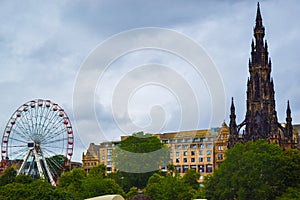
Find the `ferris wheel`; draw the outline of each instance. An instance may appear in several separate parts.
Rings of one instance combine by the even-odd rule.
[[[71,123],[67,115],[59,105],[48,100],[37,99],[28,102],[19,107],[10,118],[5,128],[2,140],[1,146],[2,164],[4,167],[13,166],[18,169],[17,175],[24,174],[37,178],[47,179],[51,184],[55,186],[58,178],[65,168],[70,163],[73,152],[74,138]]]

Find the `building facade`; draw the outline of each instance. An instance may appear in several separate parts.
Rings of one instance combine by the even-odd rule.
[[[154,135],[160,139],[162,143],[169,147],[170,151],[170,163],[174,166],[175,172],[182,175],[188,171],[189,169],[193,169],[201,174],[201,179],[208,174],[212,173],[214,169],[214,140],[217,133],[212,130],[197,130],[193,131],[188,131],[169,133],[158,134]],[[167,166],[163,166],[161,170],[165,173],[167,170]]]
[[[170,164],[172,164],[176,173],[183,175],[190,169],[193,169],[201,174],[200,181],[207,175],[213,173],[216,165],[224,160],[228,142],[229,130],[228,126],[224,123],[221,128],[190,131],[175,132],[158,134],[153,134],[153,136],[159,138],[162,143],[169,147]],[[91,143],[86,153],[83,153],[82,158],[82,166],[88,173],[91,168],[100,164],[103,164],[107,166],[107,173],[115,172],[117,170],[114,166],[112,158],[114,149],[118,146],[120,142],[104,142],[97,145],[93,143]],[[161,172],[168,172],[167,166],[161,166]],[[122,136],[120,140],[125,140],[129,136]],[[219,148],[215,148],[217,144]]]
[[[107,169],[107,173],[115,172],[117,170],[114,166],[112,159],[113,154],[113,150],[118,146],[120,142],[118,141],[113,141],[111,142],[104,142],[97,145],[93,143],[91,143],[86,153],[83,153],[82,158],[82,168],[88,173],[90,169],[98,165],[102,164],[106,165]]]
[[[284,126],[278,122],[277,114],[275,106],[275,97],[274,84],[271,75],[271,69],[272,65],[268,50],[268,45],[266,40],[264,40],[265,32],[265,28],[263,25],[259,2],[258,4],[256,18],[256,23],[254,29],[254,40],[252,40],[251,49],[251,57],[249,60],[249,70],[250,76],[247,82],[247,98],[246,103],[247,109],[245,118],[243,122],[237,125],[236,121],[235,108],[233,99],[232,97],[230,120],[230,127],[229,148],[233,147],[235,143],[240,142],[244,143],[250,141],[255,141],[259,139],[264,139],[271,143],[279,144],[283,148],[297,148],[298,142],[298,134],[293,130],[291,112],[290,106],[288,101],[286,113],[286,122]]]

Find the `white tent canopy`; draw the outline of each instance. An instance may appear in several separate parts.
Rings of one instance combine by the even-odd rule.
[[[85,200],[125,200],[122,196],[118,195],[103,195],[105,196],[101,196],[87,199]]]

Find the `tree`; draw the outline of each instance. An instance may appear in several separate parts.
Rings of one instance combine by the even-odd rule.
[[[13,183],[15,180],[16,174],[17,176],[17,171],[12,167],[10,167],[6,169],[4,173],[0,178],[0,186],[7,185],[5,184]]]
[[[295,188],[289,187],[283,194],[283,195],[275,199],[278,200],[299,200],[300,198],[300,190],[299,188]]]
[[[126,195],[126,198],[129,199],[133,198],[134,196],[138,195],[138,188],[136,187],[131,187],[129,191]]]
[[[82,184],[86,175],[85,170],[76,168],[72,170],[63,174],[59,179],[59,183],[58,187],[62,188],[63,189],[68,193],[72,194],[74,199],[81,198],[82,194]]]
[[[89,198],[93,197],[98,196],[109,194],[119,194],[123,196],[125,194],[121,187],[113,180],[108,178],[105,178],[94,176],[95,177],[89,176],[86,178],[85,178],[82,184],[82,188],[81,193],[82,193],[84,198]]]
[[[106,166],[102,164],[99,165],[94,167],[90,169],[88,176],[92,176],[97,177],[102,176],[100,177],[105,177],[106,173]]]
[[[122,178],[130,183],[126,186],[129,190],[133,185],[139,188],[144,188],[146,185],[149,177],[153,175],[162,166],[167,166],[169,159],[169,152],[167,147],[163,144],[162,144],[158,138],[149,134],[144,134],[143,132],[139,132],[134,134],[121,142],[119,147],[113,153],[114,162],[116,166],[116,168],[120,170],[120,174]]]
[[[194,169],[190,169],[184,174],[183,178],[183,182],[186,184],[190,185],[193,189],[198,190],[199,188],[199,183],[198,181],[200,177],[200,173],[196,172]]]
[[[17,176],[16,175],[15,182],[18,183],[29,184],[33,182],[33,178],[32,177],[28,175],[21,174]]]
[[[173,176],[168,175],[164,176],[162,176],[158,174],[154,174],[154,175],[150,177],[146,188],[145,189],[145,193],[146,195],[151,197],[151,199],[167,200],[171,199],[180,200],[188,200],[192,199],[194,194],[196,191],[191,186],[184,183],[183,179],[178,176],[173,177]]]
[[[289,151],[284,151],[277,145],[273,144],[269,144],[264,140],[259,140],[255,142],[249,142],[245,145],[238,143],[231,149],[226,152],[226,159],[214,173],[212,176],[207,177],[205,181],[206,193],[208,199],[243,199],[275,199],[275,197],[279,196],[286,190],[287,186],[292,184],[287,182],[295,181],[299,183],[298,175],[299,165],[299,159],[298,154],[293,151],[292,155]],[[289,166],[284,162],[288,162]]]

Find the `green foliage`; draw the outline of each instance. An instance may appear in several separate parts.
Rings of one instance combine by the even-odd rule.
[[[300,151],[296,149],[291,149],[283,151],[280,161],[282,164],[281,168],[280,169],[280,175],[282,176],[283,180],[283,185],[286,187],[300,187]]]
[[[69,199],[66,193],[57,189],[49,184],[49,183],[42,180],[35,180],[30,183],[16,183],[18,182],[11,183],[1,187],[0,192],[0,199],[4,200],[15,199],[20,199],[32,200],[39,199],[43,200],[54,199]]]
[[[0,200],[13,199],[29,199],[27,200],[43,199],[47,200],[51,199],[55,200],[56,199],[62,200],[61,199],[69,200],[67,199],[75,199],[79,200],[92,197],[109,194],[119,194],[123,196],[125,195],[122,189],[113,179],[107,178],[104,174],[106,167],[102,165],[96,167],[91,169],[91,173],[87,176],[83,169],[74,169],[70,171],[65,173],[60,177],[59,182],[59,186],[53,187],[48,181],[41,179],[33,180],[30,176],[24,175],[14,176],[17,174],[13,168],[8,169],[0,178],[3,184],[0,188]]]
[[[189,170],[185,173],[185,174],[182,179],[185,184],[190,185],[193,189],[198,190],[199,188],[199,183],[198,181],[200,177],[200,173],[199,173],[192,169],[191,169]]]
[[[151,197],[151,199],[167,200],[171,199],[178,200],[190,200],[194,197],[193,196],[197,191],[192,188],[193,187],[188,184],[186,184],[184,180],[178,176],[173,177],[173,176],[168,175],[164,176],[162,176],[158,174],[155,174],[151,177],[150,177],[147,185],[145,194]]]
[[[60,178],[59,181],[59,187],[63,188],[63,189],[73,195],[73,198],[80,198],[82,194],[82,183],[86,175],[85,171],[82,169],[76,169],[76,168],[72,170],[63,174]]]
[[[299,164],[300,154],[294,150],[283,151],[278,145],[270,144],[263,140],[260,140],[255,142],[249,142],[245,145],[241,144],[237,144],[231,149],[226,152],[226,159],[219,168],[215,171],[213,175],[206,178],[205,185],[207,198],[212,200],[217,199],[264,199],[275,199],[275,197],[279,196],[285,191],[288,186],[294,186],[299,184]]]
[[[90,176],[99,177],[105,177],[106,173],[106,166],[102,164],[99,165],[94,167],[90,170],[88,175]]]
[[[122,187],[127,191],[133,186],[140,188],[144,188],[147,184],[148,178],[158,171],[159,167],[167,164],[169,160],[169,149],[163,144],[162,144],[158,138],[149,134],[144,134],[143,132],[139,132],[134,134],[121,142],[119,147],[113,153],[113,158],[117,169],[121,171],[116,178],[120,179],[122,176]],[[116,180],[116,182],[120,183],[120,180]]]
[[[84,198],[88,198],[92,197],[99,196],[107,194],[119,194],[123,196],[124,196],[124,193],[121,187],[113,180],[108,178],[104,178],[94,177],[89,176],[85,179],[84,180],[82,185],[82,189],[81,193],[82,193]]]
[[[15,181],[16,183],[29,184],[33,182],[33,178],[32,177],[28,175],[21,174],[17,176],[16,175]]]
[[[0,178],[0,186],[7,185],[5,184],[13,183],[15,180],[16,174],[17,176],[17,172],[13,167],[9,167],[9,169],[8,167]]]
[[[299,200],[300,198],[300,188],[295,188],[289,187],[283,194],[283,195],[275,199],[278,200]]]
[[[128,199],[132,198],[138,194],[138,188],[136,187],[131,187],[128,193],[126,195],[127,200]]]

